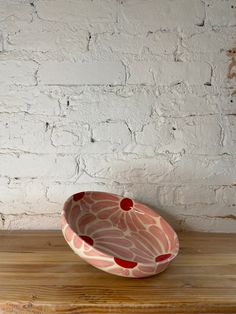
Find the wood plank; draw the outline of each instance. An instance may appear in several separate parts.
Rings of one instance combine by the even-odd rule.
[[[230,313],[236,313],[236,234],[179,233],[181,247],[180,254],[165,272],[153,277],[144,279],[132,279],[113,276],[100,271],[84,262],[74,254],[64,240],[60,231],[0,231],[0,313],[89,313],[93,314],[100,313]]]

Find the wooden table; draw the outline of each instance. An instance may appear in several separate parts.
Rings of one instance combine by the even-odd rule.
[[[179,233],[181,248],[180,254],[164,273],[145,279],[130,279],[110,275],[98,270],[87,264],[71,251],[59,231],[17,231],[12,232],[0,231],[0,313],[89,313],[93,314],[100,313],[173,313],[177,314],[188,313],[236,313],[236,235],[226,234]]]

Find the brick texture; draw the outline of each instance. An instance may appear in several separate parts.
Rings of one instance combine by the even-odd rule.
[[[154,207],[178,229],[217,232],[236,232],[236,116],[235,79],[226,78],[231,59],[226,52],[235,46],[236,6],[235,1],[215,0],[70,0],[6,0],[0,2],[0,229],[59,229],[59,218],[63,203],[68,196],[81,190],[96,190],[112,192],[135,198]]]

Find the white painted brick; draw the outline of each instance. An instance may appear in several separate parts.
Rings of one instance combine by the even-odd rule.
[[[70,23],[82,24],[96,23],[115,22],[116,20],[117,9],[115,0],[100,0],[96,1],[78,0],[49,0],[45,1],[40,1],[36,3],[37,12],[40,18],[45,20]]]
[[[79,151],[83,156],[92,155],[97,155],[114,154],[118,153],[125,152],[125,143],[121,144],[116,142],[115,138],[112,143],[107,140],[105,142],[94,139],[94,137],[91,137],[90,142],[84,145],[80,148],[79,147]],[[129,140],[129,139],[125,139],[127,143]]]
[[[181,133],[179,132],[180,139],[183,139],[187,151],[194,153],[201,154],[217,154],[221,152],[222,132],[222,127],[219,120],[214,116],[210,116],[206,117],[199,117],[187,119],[185,124],[182,129]],[[177,131],[181,127],[181,123],[182,122],[178,121]],[[214,130],[214,132],[209,132],[209,129]]]
[[[167,151],[175,153],[180,152],[183,150],[187,153],[205,154],[220,153],[222,149],[222,128],[217,117],[213,116],[203,117],[170,118],[159,118],[154,122],[145,126],[142,131],[136,134],[136,139],[138,144],[149,145],[156,148],[157,152],[163,153]],[[214,132],[209,132],[209,129],[214,129]]]
[[[22,111],[27,110],[27,104],[23,102],[20,101],[17,95],[13,96],[7,96],[9,95],[2,97],[2,99],[0,99],[0,112],[3,113],[16,113]],[[16,105],[17,103],[18,105],[18,106]]]
[[[123,152],[126,153],[135,155],[141,158],[144,157],[154,157],[155,155],[155,147],[153,146],[140,145],[135,143],[130,143],[124,148]]]
[[[153,31],[164,28],[176,29],[178,27],[186,29],[202,22],[204,18],[204,6],[201,1],[189,0],[172,1],[168,0],[161,0],[157,1],[153,0],[144,1],[140,0],[133,1],[129,0],[124,2],[121,8],[121,22],[125,25],[127,30],[146,31]]]
[[[198,95],[189,93],[188,94],[182,93],[172,92],[166,91],[168,92],[163,93],[157,97],[157,101],[154,108],[156,113],[161,116],[178,117],[200,115],[206,115],[215,113],[219,113],[219,109],[218,102],[219,97],[214,97],[211,95],[207,95],[203,97]]]
[[[116,143],[119,144],[123,145],[128,144],[131,140],[131,135],[126,124],[121,122],[109,122],[107,123],[103,123],[99,125],[93,129],[93,138],[97,141],[102,141],[109,142],[112,144]]]
[[[12,88],[8,86],[4,86],[4,90],[0,92],[0,112],[5,113],[22,113],[24,112],[32,115],[58,116],[60,112],[58,96],[54,95],[52,91],[48,89],[42,90],[35,86],[29,86],[31,87],[25,86],[19,86]]]
[[[63,205],[67,198],[74,194],[78,192],[84,191],[80,185],[80,184],[67,185],[62,183],[60,184],[51,184],[47,189],[47,198],[52,202],[59,202],[62,204],[61,208],[62,210]]]
[[[137,85],[154,85],[155,81],[154,80],[154,75],[152,71],[152,66],[150,63],[142,62],[132,62],[132,63],[128,65],[129,73],[128,79],[127,82],[128,84]]]
[[[93,177],[101,178],[105,178],[113,181],[117,181],[121,183],[136,183],[137,181],[141,183],[148,182],[161,182],[166,175],[171,171],[173,167],[169,162],[168,159],[162,156],[156,156],[156,158],[148,159],[149,158],[135,159],[130,158],[125,160],[103,159],[104,158],[99,159],[93,156],[87,156],[85,160],[86,170],[89,175]]]
[[[217,232],[235,233],[235,221],[234,219],[226,218],[218,218],[210,217],[202,216],[204,217],[194,216],[185,216],[184,215],[183,220],[181,223],[182,230],[187,230],[203,232],[214,232],[217,230],[219,231]]]
[[[191,52],[191,56],[194,57],[199,53],[202,60],[204,57],[203,55],[207,55],[208,59],[214,60],[217,56],[225,58],[225,53],[229,46],[234,45],[234,33],[230,29],[225,31],[209,31],[198,33],[193,34],[189,37],[183,39],[183,44],[187,51]]]
[[[20,24],[20,31],[18,32],[11,31],[8,36],[6,45],[6,49],[11,51],[14,50],[26,50],[32,52],[32,51],[42,53],[45,55],[49,55],[49,52],[54,52],[58,56],[62,58],[65,56],[78,55],[87,51],[88,36],[88,32],[86,30],[82,30],[78,28],[72,29],[68,26],[63,24],[54,23],[36,19],[31,23],[24,23]]]
[[[236,188],[235,184],[236,184],[235,182],[234,185],[228,186],[224,186],[219,188],[217,191],[218,202],[222,205],[221,206],[223,205],[236,207]],[[235,214],[236,212],[236,208],[232,210],[232,207],[231,207],[231,211],[233,211]]]
[[[19,158],[15,155],[5,154],[0,154],[1,175],[11,177],[22,177],[41,178],[46,177],[49,179],[61,179],[68,180],[72,178],[75,174],[75,161],[74,157],[70,156],[58,156],[56,157],[52,155],[40,155],[20,154]]]
[[[7,149],[17,149],[32,152],[44,153],[46,149],[46,152],[53,151],[53,147],[50,140],[50,130],[46,131],[46,123],[42,121],[32,120],[25,118],[24,114],[21,113],[16,115],[2,115],[2,120],[0,120],[0,133],[1,147]]]
[[[235,23],[235,5],[232,1],[206,0],[134,0],[36,0],[33,5],[23,0],[0,0],[0,196],[0,229],[59,229],[60,214],[64,201],[69,195],[82,190],[94,190],[111,192],[134,198],[153,207],[177,229],[222,232],[235,232],[236,134],[234,90],[235,80],[226,78],[231,59],[225,52],[235,46],[233,27]]]
[[[107,51],[125,53],[136,54],[140,54],[143,48],[143,40],[144,40],[143,36],[135,36],[130,34],[124,33],[115,33],[111,32],[113,33],[106,33],[98,34],[93,48],[97,50],[98,51]]]
[[[0,51],[1,53],[4,49],[4,41],[2,32],[0,32]]]
[[[85,125],[77,123],[69,123],[65,125],[61,124],[54,124],[52,129],[51,138],[52,144],[55,146],[61,146],[65,147],[67,152],[70,146],[72,147],[81,146],[90,141],[90,137],[91,133],[89,129],[88,125]]]
[[[101,122],[109,120],[115,121],[120,120],[126,121],[132,130],[137,130],[139,129],[150,120],[152,106],[155,102],[155,96],[147,90],[138,89],[130,90],[125,89],[120,91],[118,90],[114,92],[105,90],[92,90],[86,90],[77,96],[71,97],[70,105],[66,113],[67,117],[73,121],[80,121],[88,123],[91,125]]]
[[[0,10],[0,21],[5,21],[9,19],[10,20],[14,22],[18,21],[18,20],[30,22],[32,18],[32,8],[29,3],[30,2],[19,0],[13,0],[9,1],[1,1]]]
[[[147,125],[143,128],[142,132],[137,132],[136,135],[136,140],[138,144],[145,145],[149,145],[156,148],[157,149],[161,147],[169,142],[172,142],[173,132],[167,127],[164,119],[160,119],[155,123],[151,123]]]
[[[214,97],[213,95],[212,100],[219,105],[224,115],[225,114],[234,114],[236,113],[235,108],[235,103],[236,101],[234,97],[233,98],[229,92],[228,91],[228,95],[219,95],[218,97],[216,96]]]
[[[37,214],[39,215],[34,214],[28,215],[30,214],[12,215],[5,215],[5,223],[3,229],[10,230],[19,230],[23,229],[30,230],[42,230],[59,229],[60,227],[60,214],[54,214],[49,215],[46,213],[42,214]]]
[[[229,1],[215,0],[211,2],[206,6],[206,11],[207,21],[213,26],[235,26],[236,24],[236,8],[235,1]]]
[[[167,63],[160,64],[155,67],[155,64],[153,67],[153,71],[155,78],[156,83],[159,85],[163,85],[176,84],[182,82],[192,85],[202,85],[208,82],[210,82],[211,78],[211,69],[209,64],[201,62],[165,62]]]
[[[82,63],[61,62],[57,62],[49,61],[51,62],[46,62],[41,65],[38,73],[39,77],[39,83],[47,85],[109,85],[107,84],[116,85],[123,85],[125,82],[125,69],[121,62],[104,62]]]
[[[160,32],[150,33],[147,35],[135,35],[127,33],[120,32],[118,33],[103,33],[97,36],[96,41],[94,45],[94,49],[102,51],[105,50],[114,53],[130,54],[134,54],[141,55],[145,50],[149,50],[151,54],[158,55],[169,55],[173,54],[177,46],[178,39],[177,34],[168,32]]]
[[[3,215],[8,215],[12,213],[16,216],[24,214],[33,216],[37,216],[39,214],[59,214],[61,211],[61,204],[59,203],[54,203],[50,202],[46,199],[42,199],[42,200],[38,202],[32,198],[31,197],[31,202],[27,202],[24,197],[24,199],[23,200],[19,198],[19,201],[16,197],[15,202],[10,202],[2,203],[1,206],[1,211]]]
[[[18,86],[12,90],[11,90],[10,86],[2,86],[2,88],[0,91],[0,112],[3,113],[14,113],[22,111],[27,111],[27,104],[21,95],[20,96],[21,92],[18,90],[22,88],[23,87]]]
[[[95,182],[84,183],[79,180],[76,183],[72,184],[50,184],[50,185],[47,190],[47,196],[50,201],[53,202],[61,203],[61,210],[62,208],[64,203],[68,197],[76,193],[83,191],[101,191],[113,193],[121,195],[123,194],[123,187],[119,185],[112,185],[108,183],[106,184]]]
[[[137,182],[138,183],[128,184],[124,185],[124,189],[125,191],[124,196],[127,197],[132,198],[147,205],[160,212],[159,210],[157,192],[157,186],[148,184],[143,185],[141,182],[141,184]]]
[[[226,118],[228,122],[230,137],[230,143],[233,145],[235,145],[236,139],[236,115],[234,114],[229,114]]]
[[[215,86],[224,86],[227,88],[234,88],[234,83],[231,79],[230,81],[227,77],[229,61],[225,58],[225,60],[220,62],[215,62],[213,65],[213,69],[212,84]]]
[[[174,200],[175,204],[186,205],[199,204],[203,205],[204,204],[214,204],[216,201],[216,194],[213,187],[203,186],[198,186],[194,185],[196,186],[185,186],[177,187],[175,191],[175,196]]]
[[[165,55],[170,55],[172,56],[177,48],[178,38],[177,34],[170,32],[162,31],[160,32],[148,33],[147,37],[144,40],[144,48],[146,48],[152,53],[150,54],[158,55],[163,57]]]
[[[230,154],[235,154],[236,150],[236,116],[233,112],[233,114],[230,113],[228,114],[222,118],[222,124],[224,125],[223,134],[224,152]]]
[[[37,64],[33,62],[27,61],[7,60],[9,61],[0,61],[0,84],[9,85],[15,84],[18,85],[36,85],[36,81],[34,76],[37,69]]]
[[[227,216],[235,214],[234,213],[234,207],[226,205],[219,201],[217,197],[217,192],[218,186],[206,186],[206,190],[213,189],[217,190],[216,191],[216,201],[213,202],[215,203],[203,203],[185,204],[179,205],[181,204],[177,204],[173,206],[172,205],[172,209],[177,212],[178,212],[178,215],[188,215],[199,216],[220,217],[218,218]],[[194,184],[193,189],[197,188]],[[211,196],[211,194],[209,194],[209,199]]]
[[[186,155],[175,162],[173,166],[174,170],[167,175],[164,182],[170,182],[173,184],[178,184],[201,183],[207,185],[227,185],[231,184],[235,182],[236,172],[236,159],[232,156],[217,156],[213,157],[209,156],[196,156]],[[153,180],[152,182],[154,183],[157,181]]]
[[[136,84],[153,85],[155,81],[157,85],[166,85],[175,84],[179,83],[184,82],[191,85],[202,85],[211,81],[211,68],[209,64],[200,62],[157,62],[153,63],[145,62],[134,62],[129,65],[130,72],[130,76],[128,80],[128,84]]]
[[[176,187],[168,186],[161,186],[157,188],[157,201],[159,206],[170,206],[174,204],[175,193]]]
[[[16,186],[11,186],[10,184],[10,180],[7,178],[0,178],[0,202],[3,203],[8,203],[8,207],[9,205],[9,203],[17,202],[22,201],[20,202],[24,201],[24,193],[22,193],[22,189]],[[1,212],[3,212],[2,210],[1,208]]]
[[[92,139],[94,138],[91,138],[90,141],[91,142],[84,145],[80,149],[80,153],[83,155],[91,155],[114,154],[116,151],[118,145],[111,145],[111,143],[109,142],[97,142]]]
[[[45,202],[45,199],[46,189],[44,184],[40,182],[34,181],[29,181],[23,183],[25,187],[25,202],[31,204],[36,204],[34,205],[38,207],[39,202],[41,207],[43,202]],[[22,186],[22,182],[21,183],[20,181],[19,186]],[[48,207],[47,210],[48,212]],[[19,183],[19,180],[18,181]]]
[[[60,113],[58,100],[53,97],[48,93],[33,91],[31,95],[29,92],[26,93],[30,95],[29,99],[26,95],[22,95],[28,107],[27,111],[31,114],[46,115],[51,115],[56,116]]]
[[[4,214],[9,214],[10,211],[12,211],[16,214],[21,214],[26,212],[30,213],[34,212],[36,213],[41,211],[47,209],[47,213],[51,211],[50,205],[47,201],[45,197],[46,189],[43,184],[38,182],[35,180],[31,181],[21,180],[22,179],[17,177],[12,179],[3,178],[5,182],[0,179],[1,186],[0,187],[0,191],[1,195],[0,199],[1,203],[1,212]],[[24,189],[21,187],[24,186]]]

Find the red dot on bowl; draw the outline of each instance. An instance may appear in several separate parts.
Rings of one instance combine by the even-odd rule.
[[[156,257],[156,262],[160,262],[165,260],[169,258],[169,256],[170,258],[172,254],[168,253],[166,254],[160,255]]]
[[[73,195],[73,199],[74,201],[78,201],[82,199],[84,197],[85,193],[86,192],[80,192],[78,193]]]
[[[125,268],[134,268],[137,264],[137,262],[129,261],[114,257],[114,261],[120,266],[124,267]]]
[[[133,206],[133,201],[131,199],[127,198],[123,198],[120,203],[121,210],[122,209],[126,211],[129,211]]]
[[[93,240],[91,237],[84,235],[80,235],[80,239],[81,238],[87,243],[92,246],[94,241]]]

